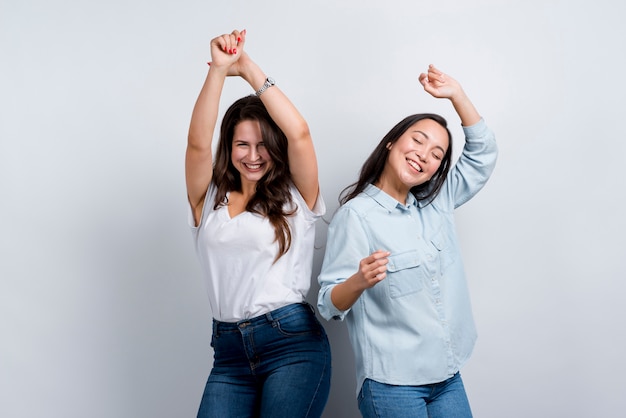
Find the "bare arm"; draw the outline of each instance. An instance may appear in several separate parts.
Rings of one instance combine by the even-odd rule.
[[[338,284],[332,288],[331,296],[331,300],[334,306],[338,309],[344,311],[350,308],[358,299],[365,290],[374,286],[385,278],[386,274],[389,252],[378,250],[360,261],[358,271],[342,283]]]
[[[211,42],[211,52],[212,62],[205,81],[195,104],[192,114],[188,135],[185,165],[186,183],[189,202],[191,206],[196,224],[198,224],[204,198],[212,177],[212,140],[216,124],[219,107],[219,102],[225,79],[230,73],[230,68],[241,56],[245,39],[245,32],[234,31],[230,34],[226,34],[215,38]]]
[[[468,97],[463,90],[461,86],[456,80],[442,72],[432,65],[430,65],[427,73],[420,74],[419,79],[425,90],[434,97],[439,98],[446,98],[450,100],[461,120],[462,126],[470,126],[475,124],[480,121],[481,117]]]
[[[295,185],[305,200],[310,209],[314,206],[319,192],[318,169],[314,146],[307,122],[288,98],[276,85],[264,91],[260,97],[271,117],[278,126],[285,134],[288,140],[288,153],[290,170]],[[260,67],[255,63],[244,53],[236,65],[236,72],[248,82],[252,88],[256,91],[263,85],[267,77]]]

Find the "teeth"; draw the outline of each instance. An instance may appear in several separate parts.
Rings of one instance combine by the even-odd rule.
[[[407,160],[409,164],[410,165],[414,168],[420,172],[422,172],[423,171],[421,167],[416,163],[412,160]]]
[[[246,164],[247,167],[254,170],[257,169],[258,169],[262,166],[259,164]]]

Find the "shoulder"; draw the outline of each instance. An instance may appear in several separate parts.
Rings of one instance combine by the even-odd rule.
[[[211,213],[215,212],[215,200],[217,192],[217,187],[215,183],[211,182],[208,187],[202,206],[201,211],[199,218],[200,221],[198,225],[199,226],[205,223],[207,218]]]
[[[358,195],[339,207],[337,211],[337,215],[341,213],[344,216],[351,216],[364,217],[373,209],[380,206],[378,202],[366,193],[363,192]]]
[[[326,213],[326,207],[325,202],[319,190],[316,202],[313,208],[309,209],[308,205],[299,191],[296,186],[292,183],[290,183],[290,192],[292,199],[292,209],[296,209],[297,213],[302,213],[305,217],[309,218],[316,219],[322,216]]]

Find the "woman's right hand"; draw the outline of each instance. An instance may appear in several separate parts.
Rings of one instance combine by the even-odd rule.
[[[233,30],[230,34],[224,34],[213,39],[210,44],[211,46],[211,57],[212,61],[208,64],[213,68],[226,70],[228,75],[239,75],[238,71],[232,67],[244,53],[244,48],[246,31]]]

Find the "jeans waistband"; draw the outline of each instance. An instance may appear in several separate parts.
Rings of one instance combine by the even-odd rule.
[[[299,303],[290,304],[261,315],[248,319],[241,320],[236,322],[224,322],[213,319],[213,326],[214,330],[223,331],[237,329],[245,326],[270,324],[274,321],[298,311],[307,312],[314,312],[314,308],[307,302]]]

